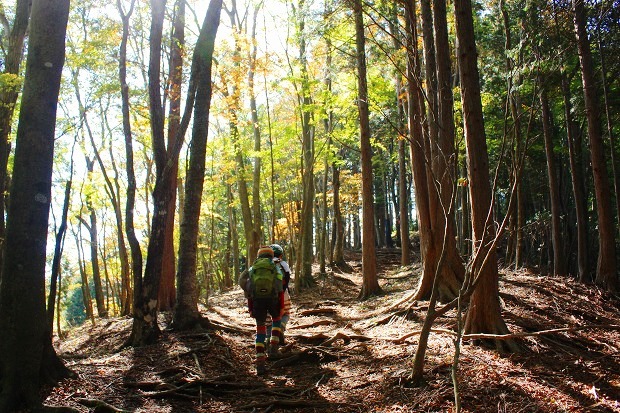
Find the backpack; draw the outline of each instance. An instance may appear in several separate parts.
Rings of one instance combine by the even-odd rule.
[[[279,272],[276,267],[271,258],[257,258],[254,263],[250,271],[250,294],[252,298],[277,298],[278,293],[282,292],[282,279]]]

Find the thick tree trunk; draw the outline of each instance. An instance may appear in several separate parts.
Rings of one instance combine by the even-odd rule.
[[[220,19],[222,0],[211,0],[209,6],[196,47],[201,50],[199,64],[201,70],[196,94],[189,166],[185,187],[185,199],[184,214],[182,219],[179,246],[179,268],[177,274],[177,302],[174,309],[173,320],[173,326],[178,329],[188,329],[198,325],[208,325],[208,320],[202,318],[198,310],[198,301],[199,291],[197,285],[196,270],[198,235],[200,213],[205,171],[205,164],[209,117],[212,91],[211,84],[211,74],[213,50]]]
[[[4,84],[0,91],[0,269],[1,271],[4,249],[5,237],[5,195],[9,178],[7,169],[11,146],[9,139],[15,108],[21,85],[17,84],[14,88]],[[12,28],[8,37],[8,43],[4,65],[4,73],[17,77],[20,71],[20,66],[23,59],[24,43],[28,26],[32,0],[16,0],[15,5],[15,14]]]
[[[430,299],[433,283],[437,276],[439,300],[445,302],[457,296],[464,274],[464,269],[456,248],[453,207],[454,165],[455,158],[454,147],[454,132],[449,54],[445,1],[433,1],[433,20],[435,24],[435,45],[425,43],[425,51],[428,56],[435,56],[436,61],[426,70],[428,93],[437,97],[437,82],[441,80],[440,100],[429,98],[429,112],[430,116],[428,128],[431,139],[425,143],[423,127],[424,100],[418,74],[420,70],[420,65],[417,48],[417,24],[414,4],[406,3],[406,10],[408,37],[408,67],[409,121],[411,137],[411,154],[419,221],[420,247],[423,263],[423,275],[413,298],[418,299]],[[438,269],[438,263],[446,237],[446,251],[442,266]],[[426,31],[431,23],[430,10],[424,9]],[[434,52],[440,45],[444,50],[440,53]],[[428,71],[433,67],[438,71],[432,74]]]
[[[300,89],[298,99],[301,123],[303,162],[302,183],[303,187],[301,221],[300,243],[299,254],[301,262],[300,271],[295,279],[295,286],[300,290],[313,286],[316,282],[312,275],[312,264],[314,260],[313,246],[314,236],[313,222],[314,218],[315,189],[314,176],[314,127],[311,123],[311,116],[310,107],[312,103],[310,88],[310,79],[308,70],[305,20],[306,6],[305,0],[299,0],[297,10],[297,34],[299,41]]]
[[[616,215],[617,222],[619,222],[618,229],[620,235],[620,179],[617,162],[615,148],[616,148],[613,124],[613,116],[611,112],[611,104],[609,100],[609,88],[607,78],[607,68],[605,56],[605,51],[600,37],[601,33],[601,29],[599,25],[598,30],[598,47],[600,59],[601,80],[603,91],[604,104],[605,110],[607,131],[609,142],[609,148],[612,171],[613,183],[615,193]]]
[[[177,0],[174,7],[174,17],[172,37],[170,42],[171,46],[169,70],[169,87],[168,94],[170,102],[167,135],[169,149],[174,146],[180,123],[181,103],[183,76],[183,56],[185,44],[185,0]],[[166,212],[168,219],[164,236],[164,257],[162,266],[161,283],[159,293],[159,309],[163,311],[172,310],[175,304],[176,297],[175,290],[175,260],[174,239],[178,166],[178,161],[172,167],[172,172],[169,177],[170,182],[168,186],[170,201]]]
[[[598,220],[599,250],[595,283],[611,292],[616,292],[620,288],[620,284],[616,270],[615,239],[615,231],[611,200],[611,191],[606,163],[604,146],[602,138],[600,120],[600,112],[598,103],[597,88],[594,76],[594,70],[586,24],[586,12],[583,0],[573,0],[575,32],[577,41],[581,68],[590,150]]]
[[[40,389],[44,379],[58,379],[68,372],[61,363],[53,365],[50,361],[58,361],[47,330],[45,311],[45,281],[46,247],[51,196],[52,172],[57,104],[65,52],[65,38],[69,9],[69,0],[52,2],[34,1],[32,11],[32,28],[30,33],[28,58],[16,140],[16,147],[6,233],[6,243],[2,281],[0,285],[0,399],[0,412],[11,412],[29,408],[35,410],[41,406]]]
[[[480,83],[477,62],[477,54],[474,37],[472,9],[470,0],[455,0],[456,32],[459,44],[457,56],[461,83],[461,95],[464,123],[464,130],[467,152],[469,187],[472,213],[473,241],[473,252],[472,275],[477,285],[471,296],[469,309],[466,316],[464,329],[465,333],[489,333],[506,334],[508,329],[502,317],[499,299],[497,257],[495,248],[492,242],[496,235],[493,219],[493,210],[488,158],[480,92]],[[515,351],[518,347],[514,341],[498,341],[495,346]]]
[[[358,104],[360,128],[360,143],[362,178],[362,229],[363,233],[362,252],[362,266],[363,284],[358,298],[363,299],[382,293],[378,281],[375,242],[373,187],[372,152],[370,141],[371,136],[369,119],[367,75],[366,65],[365,38],[362,4],[361,0],[353,0],[353,12],[355,19],[358,83]]]

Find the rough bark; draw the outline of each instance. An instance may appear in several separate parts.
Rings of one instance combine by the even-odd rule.
[[[167,206],[170,202],[169,177],[178,158],[191,117],[201,72],[199,63],[201,51],[197,47],[194,51],[184,112],[174,142],[174,146],[165,151],[163,128],[163,110],[161,104],[160,82],[162,31],[165,8],[165,4],[157,0],[152,0],[152,20],[150,42],[149,85],[149,103],[151,114],[151,129],[157,173],[157,178],[153,192],[153,209],[151,229],[147,250],[147,258],[143,277],[140,284],[141,291],[135,292],[134,317],[131,334],[125,345],[140,346],[152,343],[159,337],[160,331],[157,321],[158,301],[164,245],[164,234],[167,222]]]
[[[371,135],[369,119],[367,73],[366,66],[365,35],[362,4],[361,0],[353,0],[353,11],[355,18],[357,69],[358,73],[358,103],[360,130],[360,144],[362,179],[362,230],[363,234],[362,251],[362,268],[363,284],[358,298],[364,299],[382,292],[378,283],[375,241],[373,190],[372,151],[370,141]]]
[[[205,171],[205,164],[209,117],[212,91],[211,85],[212,59],[215,40],[219,24],[222,5],[222,0],[211,0],[202,26],[203,28],[198,39],[196,47],[200,69],[194,112],[194,121],[192,133],[189,167],[185,183],[184,212],[181,224],[179,246],[179,266],[176,278],[177,282],[177,299],[173,315],[173,326],[177,329],[188,329],[198,325],[208,325],[208,320],[202,318],[198,310],[198,300],[199,292],[197,284],[196,271],[198,235],[200,213]]]
[[[499,299],[497,257],[495,248],[492,242],[496,234],[493,219],[493,210],[488,157],[480,92],[480,81],[477,63],[477,53],[475,43],[471,0],[455,0],[456,32],[459,46],[457,56],[461,85],[461,98],[463,110],[464,130],[467,152],[469,187],[472,213],[473,241],[473,253],[474,259],[471,270],[474,278],[479,280],[471,296],[469,308],[466,316],[464,328],[465,333],[473,333],[486,332],[500,334],[508,334],[508,329],[502,317]],[[496,341],[496,347],[511,350],[517,350],[516,343],[509,341],[504,342]]]
[[[464,268],[456,248],[453,206],[454,177],[453,168],[455,163],[453,109],[445,1],[433,1],[434,45],[425,43],[427,56],[435,56],[436,61],[427,68],[427,94],[439,97],[429,98],[429,140],[425,140],[423,127],[424,99],[419,79],[420,63],[415,39],[417,38],[415,4],[406,3],[408,62],[409,119],[411,138],[411,154],[418,212],[420,246],[423,263],[423,275],[414,296],[415,299],[429,299],[436,275],[438,279],[438,300],[446,302],[456,297],[464,275]],[[431,23],[428,9],[424,10],[426,31]],[[446,248],[445,258],[441,267],[437,270],[442,248]],[[441,80],[441,93],[434,88],[440,85]],[[442,53],[437,52],[438,47],[442,48]],[[435,68],[436,72],[431,74],[431,68]],[[448,241],[444,247],[444,237]]]
[[[607,169],[600,122],[600,113],[597,86],[594,76],[594,69],[586,25],[586,12],[583,0],[573,0],[575,33],[577,41],[581,70],[591,158],[592,171],[594,178],[594,185],[598,223],[599,249],[595,283],[610,292],[618,291],[620,284],[616,268],[615,241],[615,231],[613,213],[611,203],[611,191]]]
[[[57,380],[68,372],[59,361],[46,332],[45,301],[45,280],[46,246],[51,195],[52,171],[57,103],[65,54],[65,38],[69,9],[69,1],[34,1],[32,9],[32,29],[30,33],[28,57],[18,127],[6,233],[7,238],[2,281],[0,285],[0,398],[0,412],[10,412],[25,409],[36,409],[41,406],[40,387],[44,380]]]
[[[306,43],[305,16],[305,0],[298,0],[297,28],[299,39],[299,59],[301,70],[301,89],[298,97],[302,134],[303,168],[302,183],[303,187],[300,243],[299,254],[301,261],[301,267],[295,279],[295,286],[300,290],[310,287],[316,283],[312,276],[312,264],[314,259],[313,246],[313,224],[315,191],[314,174],[314,127],[311,122],[311,111],[310,106],[312,102],[310,90],[310,80],[308,70]]]
[[[170,44],[169,85],[167,92],[170,103],[168,114],[167,147],[171,148],[175,145],[175,141],[180,122],[182,85],[183,81],[183,61],[185,42],[185,1],[177,0],[174,6],[172,36]],[[172,310],[175,304],[176,297],[175,292],[175,261],[174,238],[176,210],[176,201],[178,170],[178,161],[172,165],[172,172],[168,178],[170,180],[168,188],[170,200],[166,213],[167,217],[166,230],[164,234],[164,257],[162,265],[161,283],[159,293],[159,309],[163,311]]]

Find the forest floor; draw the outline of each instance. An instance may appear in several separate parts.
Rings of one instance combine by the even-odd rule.
[[[210,298],[204,310],[214,328],[204,332],[184,333],[165,331],[158,344],[141,348],[118,350],[130,332],[131,319],[107,319],[75,330],[59,345],[58,352],[79,378],[65,380],[50,392],[46,400],[47,405],[69,406],[81,412],[127,411],[132,412],[445,412],[454,411],[454,391],[451,376],[455,338],[447,332],[432,333],[430,337],[423,386],[413,386],[409,379],[419,336],[411,333],[419,329],[426,313],[428,302],[414,303],[408,311],[396,313],[390,307],[411,293],[416,286],[420,275],[419,264],[401,270],[398,251],[378,251],[380,283],[386,294],[361,302],[357,298],[361,283],[361,262],[358,254],[348,255],[353,273],[331,273],[310,291],[292,296],[293,308],[286,336],[285,358],[269,362],[266,376],[257,377],[253,365],[253,320],[248,316],[241,290],[237,288]],[[460,356],[458,382],[463,412],[620,412],[620,332],[619,328],[589,327],[619,324],[620,300],[592,286],[583,285],[567,278],[540,276],[526,271],[515,272],[501,271],[500,292],[504,318],[512,332],[531,332],[567,327],[573,330],[520,338],[524,351],[519,354],[500,354],[493,349],[465,342]],[[436,328],[453,329],[455,316],[453,312],[438,320]],[[106,402],[109,409],[84,407],[95,400]],[[160,324],[165,327],[167,319],[164,313]]]

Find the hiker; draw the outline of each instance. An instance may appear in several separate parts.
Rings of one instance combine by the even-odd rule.
[[[283,258],[284,252],[283,248],[278,244],[272,244],[270,246],[274,252],[274,262],[283,275],[283,305],[281,309],[281,336],[279,341],[279,345],[285,345],[285,340],[284,335],[290,316],[291,303],[289,286],[291,275],[291,271],[289,265]],[[268,341],[270,341],[271,333],[271,323],[267,321],[267,333]]]
[[[270,314],[273,324],[268,352],[269,356],[274,356],[278,353],[278,349],[281,337],[281,309],[283,305],[283,276],[273,261],[274,253],[273,249],[268,246],[262,246],[257,253],[257,258],[249,269],[240,276],[239,285],[244,289],[248,303],[248,307],[251,317],[255,318],[256,326],[255,348],[256,352],[256,370],[259,376],[266,372],[266,360],[267,356],[265,347],[266,335],[266,318]]]

